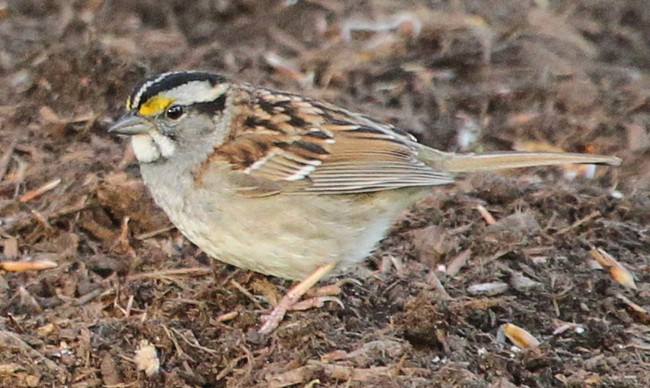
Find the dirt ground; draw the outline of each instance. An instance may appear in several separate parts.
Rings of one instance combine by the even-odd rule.
[[[405,387],[460,386],[467,387],[650,386],[650,9],[645,1],[475,1],[215,0],[209,1],[0,0],[0,261],[43,260],[58,262],[58,267],[42,271],[0,272],[0,386],[5,387],[323,387],[336,386]],[[109,124],[121,115],[126,95],[141,77],[172,69],[209,69],[242,81],[293,91],[333,102],[412,131],[423,143],[446,150],[556,149],[618,155],[625,161],[619,169],[538,168],[500,174],[477,174],[435,191],[398,219],[390,235],[370,258],[342,280],[342,305],[326,301],[324,308],[291,312],[271,337],[258,336],[259,318],[292,283],[214,262],[180,235],[150,200],[127,142],[106,134]],[[491,225],[480,212],[481,206],[496,219]],[[530,339],[506,323],[528,331]]]

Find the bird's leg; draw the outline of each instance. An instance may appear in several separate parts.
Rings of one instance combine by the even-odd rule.
[[[295,303],[290,309],[292,311],[300,311],[309,309],[322,307],[327,301],[338,303],[343,309],[344,306],[340,299],[336,297],[342,293],[342,286],[349,283],[352,283],[360,287],[363,286],[361,282],[352,278],[344,278],[333,284],[310,289],[305,295],[306,299]]]
[[[345,279],[334,284],[319,287],[310,289],[304,296],[306,299],[297,302],[290,307],[290,311],[302,311],[314,308],[319,308],[323,306],[325,302],[334,302],[339,304],[343,309],[344,306],[341,300],[337,296],[341,294],[342,290],[341,286],[349,281],[355,281],[352,279]]]
[[[287,311],[298,302],[300,298],[320,280],[336,267],[336,263],[330,263],[319,267],[311,274],[297,284],[290,290],[286,294],[268,315],[262,317],[263,324],[259,331],[259,333],[264,335],[269,334],[278,326],[283,319]]]

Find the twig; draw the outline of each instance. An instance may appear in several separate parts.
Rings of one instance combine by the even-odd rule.
[[[105,297],[114,293],[114,289],[106,289],[98,288],[74,300],[73,305],[78,306],[84,305],[88,303],[98,297],[103,296]]]
[[[171,333],[170,329],[168,329],[166,325],[162,325],[163,330],[165,331],[169,339],[171,340],[175,347],[178,355],[181,359],[189,359],[194,362],[195,360],[186,353],[182,348],[175,337]],[[174,331],[174,332],[178,334],[178,332]]]
[[[642,306],[632,301],[621,293],[616,293],[616,297],[623,302],[635,312],[640,314],[646,317],[650,317],[650,313]]]
[[[492,225],[496,223],[496,221],[489,211],[482,205],[477,205],[476,209],[481,215],[488,225]]]
[[[255,296],[253,295],[247,290],[239,283],[233,279],[229,282],[250,300],[254,303],[255,303],[257,307],[261,309],[262,307],[261,303],[257,300]]]
[[[232,312],[225,313],[220,315],[216,317],[216,321],[219,322],[225,322],[231,320],[235,318],[239,315],[239,312],[237,311],[230,311]]]
[[[554,235],[558,235],[563,234],[574,229],[587,222],[591,220],[600,216],[602,216],[601,215],[600,211],[596,210],[584,217],[576,221],[571,225],[562,229],[561,229],[554,234]]]
[[[145,240],[156,236],[163,233],[173,230],[175,227],[174,225],[170,225],[153,231],[143,233],[133,237],[137,240]]]
[[[212,269],[209,267],[196,267],[192,268],[188,268],[174,269],[162,270],[131,275],[127,277],[132,280],[137,279],[157,279],[177,277],[185,276],[194,277],[206,276],[212,274]]]
[[[48,191],[49,191],[55,188],[60,184],[62,180],[58,178],[47,183],[36,189],[27,192],[18,198],[21,203],[29,202],[34,199]]]
[[[194,348],[198,349],[210,354],[215,355],[219,354],[219,352],[213,349],[208,348],[203,346],[198,343],[197,339],[193,337],[192,339],[188,338],[187,337],[187,336],[183,334],[178,330],[173,328],[170,330],[174,333],[190,346]]]

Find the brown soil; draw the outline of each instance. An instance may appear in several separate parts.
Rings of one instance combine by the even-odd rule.
[[[196,1],[0,0],[0,171],[0,261],[54,260],[59,267],[38,272],[7,272],[0,274],[0,387],[68,387],[419,386],[514,387],[581,386],[650,387],[650,71],[650,10],[645,1],[444,1],[336,0],[266,1],[240,0]],[[126,142],[108,135],[105,129],[119,116],[127,93],[140,78],[168,69],[213,69],[242,81],[294,91],[334,102],[412,131],[426,144],[448,150],[542,149],[551,144],[565,150],[619,155],[625,161],[620,169],[599,168],[591,179],[582,170],[570,181],[568,168],[529,169],[507,174],[478,174],[450,188],[438,189],[397,221],[392,233],[368,261],[350,273],[340,298],[345,307],[328,301],[323,308],[291,313],[268,339],[256,334],[260,317],[292,283],[215,263],[182,237],[150,200]],[[613,270],[599,269],[589,250],[600,247],[634,275],[636,290]],[[515,346],[499,329],[508,322],[531,333],[542,344],[530,349]],[[497,221],[489,226],[476,209],[481,204]],[[43,193],[33,191],[52,183]]]

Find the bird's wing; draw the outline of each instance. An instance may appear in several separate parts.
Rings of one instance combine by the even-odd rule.
[[[454,179],[447,172],[427,166],[418,157],[420,147],[410,135],[393,127],[350,112],[330,104],[292,94],[242,86],[231,90],[229,98],[238,99],[230,105],[235,109],[230,119],[231,132],[222,145],[218,146],[208,162],[227,162],[231,169],[231,182],[243,192],[252,195],[269,195],[277,193],[294,193],[337,194],[360,193],[415,186],[433,186],[451,183]]]

